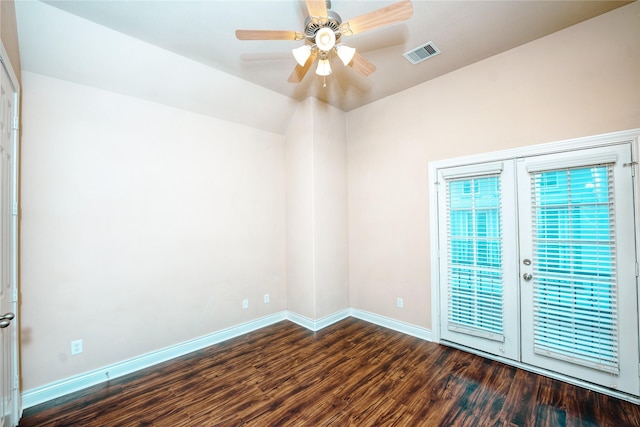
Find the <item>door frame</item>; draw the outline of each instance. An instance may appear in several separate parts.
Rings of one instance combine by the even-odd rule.
[[[440,256],[438,218],[439,209],[438,204],[438,173],[440,169],[501,161],[508,161],[524,157],[552,154],[576,150],[606,146],[627,142],[631,143],[634,175],[633,183],[635,216],[634,216],[636,249],[640,250],[640,170],[637,165],[640,148],[640,128],[628,130],[516,148],[429,162],[429,181],[428,185],[429,201],[429,225],[431,302],[432,326],[431,336],[433,342],[441,343],[440,328],[440,285],[441,281],[439,268]],[[588,382],[508,359],[460,346],[461,349],[526,370],[596,391],[638,404],[640,404],[640,398],[635,398],[624,393],[619,393],[607,388],[594,385]],[[640,307],[640,296],[638,296],[638,307]],[[454,344],[446,343],[453,347],[458,347]],[[636,275],[636,288],[638,285],[638,279]]]
[[[11,225],[12,241],[10,245],[13,255],[11,269],[11,280],[13,284],[13,294],[12,298],[13,312],[16,315],[11,326],[14,332],[13,361],[14,385],[12,398],[13,404],[12,414],[13,416],[12,425],[18,424],[22,414],[22,408],[20,386],[21,381],[19,339],[19,332],[20,322],[18,298],[19,294],[19,224],[19,180],[20,174],[19,170],[20,160],[19,156],[20,122],[20,100],[21,88],[8,54],[4,46],[0,40],[0,66],[4,67],[8,74],[15,91],[14,98],[14,110],[13,114],[14,128],[12,145],[13,151],[13,186],[12,190],[13,210]]]

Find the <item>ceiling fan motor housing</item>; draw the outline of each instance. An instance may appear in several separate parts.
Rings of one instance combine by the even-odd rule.
[[[334,33],[337,41],[341,36],[340,27],[342,23],[342,18],[335,11],[327,10],[327,19],[308,16],[305,21],[305,28],[304,32],[307,40],[313,44],[316,44],[316,34],[323,28],[330,28]]]

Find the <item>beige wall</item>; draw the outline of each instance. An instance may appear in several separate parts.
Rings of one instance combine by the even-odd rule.
[[[348,295],[346,173],[346,130],[345,113],[311,97],[301,103],[291,123],[286,137],[287,203],[287,280],[288,310],[314,321],[328,316],[349,307]]]
[[[286,306],[286,282],[284,136],[133,98],[30,73],[23,72],[23,81],[21,330],[23,391],[169,346],[284,310]],[[84,353],[70,357],[70,341],[83,338]],[[268,291],[272,301],[265,305],[261,297]],[[242,299],[250,299],[249,309],[242,309]]]
[[[316,183],[314,191],[315,245],[316,267],[316,318],[323,318],[349,307],[348,276],[347,191],[346,179],[347,169],[346,146],[346,114],[330,105],[314,100],[314,179]]]
[[[313,100],[309,98],[301,103],[293,117],[286,136],[286,222],[287,244],[287,295],[288,307],[292,312],[310,319],[315,319],[315,314],[314,237],[313,222],[314,195],[313,164],[314,141],[313,134]]]
[[[598,17],[348,113],[349,262],[351,306],[431,329],[428,197],[428,162],[435,160],[640,127],[640,57],[639,2]],[[396,308],[396,297],[404,297],[404,309]],[[428,60],[419,66],[428,67]]]
[[[19,82],[21,81],[21,65],[20,61],[18,41],[15,8],[15,4],[14,0],[0,0],[0,38],[5,49],[6,50],[14,72],[15,72]]]

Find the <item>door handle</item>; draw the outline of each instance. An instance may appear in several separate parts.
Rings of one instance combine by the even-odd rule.
[[[5,328],[9,326],[11,323],[11,319],[12,321],[15,317],[15,313],[8,312],[0,317],[0,328]]]
[[[525,281],[529,281],[532,280],[533,277],[531,273],[524,273],[522,276]]]

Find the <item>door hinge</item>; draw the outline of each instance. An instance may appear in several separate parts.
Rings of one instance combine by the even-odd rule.
[[[12,213],[14,216],[18,215],[18,203],[16,202],[14,202],[12,208]]]
[[[640,268],[638,262],[635,262],[635,273],[636,277],[639,277],[640,275]]]
[[[14,376],[14,380],[13,389],[16,390],[19,388],[19,378],[16,374],[16,376]]]
[[[632,176],[635,176],[635,170],[636,170],[635,166],[639,164],[638,163],[637,161],[631,161],[633,162],[623,163],[623,167],[630,167]]]
[[[16,132],[19,128],[19,118],[18,116],[14,116],[13,121],[13,130],[16,130]]]
[[[12,296],[12,302],[17,302],[18,300],[18,292],[17,285],[16,287],[14,283],[13,287]]]

